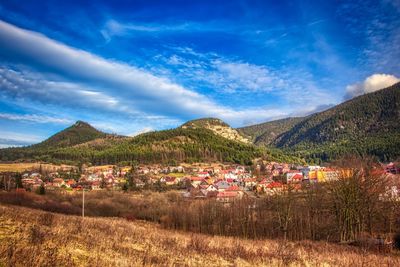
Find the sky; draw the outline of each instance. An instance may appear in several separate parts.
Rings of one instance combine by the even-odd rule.
[[[400,81],[400,0],[310,1],[207,1],[101,1],[13,1],[1,0],[0,5],[0,147],[19,146],[37,143],[80,120],[85,121],[105,132],[132,136],[143,132],[177,127],[188,120],[205,117],[218,117],[234,127],[239,127],[292,116],[305,116],[328,108],[359,95],[381,89]]]

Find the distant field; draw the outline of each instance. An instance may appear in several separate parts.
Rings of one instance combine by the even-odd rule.
[[[41,167],[48,170],[55,171],[61,169],[68,169],[75,168],[74,166],[64,165],[43,164],[37,163],[12,163],[6,164],[0,163],[0,173],[3,172],[21,172],[33,170],[37,170]]]

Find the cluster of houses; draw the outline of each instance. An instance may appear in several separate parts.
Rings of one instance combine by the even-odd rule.
[[[246,194],[242,182],[243,181],[252,177],[251,173],[242,166],[235,166],[227,169],[213,168],[206,168],[197,173],[197,175],[186,178],[186,184],[187,190],[184,194],[184,197],[193,198],[215,198],[219,201],[224,202],[228,202],[237,198],[242,198]]]
[[[209,170],[206,169],[200,172],[195,176],[188,178],[189,184],[188,189],[184,196],[194,198],[201,198],[216,197],[217,201],[228,202],[237,198],[241,198],[245,195],[254,195],[254,193],[273,195],[281,192],[290,188],[294,190],[300,190],[305,183],[327,182],[337,180],[341,174],[338,170],[331,169],[318,166],[295,166],[287,164],[270,163],[262,168],[269,175],[258,177],[254,174],[242,166],[236,166],[233,168],[222,170],[217,169]]]
[[[222,202],[229,202],[235,199],[258,194],[274,195],[289,190],[301,191],[304,186],[311,183],[321,183],[334,181],[344,176],[349,175],[348,171],[316,166],[297,166],[288,164],[272,162],[260,165],[252,169],[239,165],[209,164],[185,164],[178,166],[149,165],[137,166],[133,170],[129,167],[101,166],[86,168],[80,176],[72,178],[64,175],[62,179],[58,172],[50,172],[44,176],[37,172],[24,173],[21,180],[23,188],[33,191],[43,186],[46,190],[56,190],[63,189],[67,191],[86,190],[119,190],[126,189],[133,184],[136,188],[152,189],[151,185],[157,185],[181,190],[184,197],[195,199],[213,198]],[[382,174],[397,177],[393,180],[399,181],[400,168],[394,164],[382,165]],[[400,197],[400,186],[393,184],[386,190],[391,197]]]
[[[335,181],[342,177],[350,177],[351,170],[329,168],[318,166],[295,166],[287,164],[271,163],[262,167],[267,175],[258,176],[241,166],[223,170],[204,170],[189,178],[187,190],[184,194],[185,197],[196,198],[206,198],[215,197],[218,201],[227,202],[246,196],[257,194],[275,195],[289,190],[300,191],[306,186],[315,183],[322,183]],[[382,170],[376,170],[380,175],[384,175],[396,181],[386,188],[386,192],[392,199],[396,199],[400,201],[400,176],[393,174],[393,163],[383,166]],[[261,166],[257,166],[260,170]],[[400,172],[395,173],[400,175]]]
[[[21,182],[24,189],[30,191],[35,191],[43,186],[46,191],[51,191],[63,189],[67,191],[88,190],[113,189],[121,189],[127,182],[124,177],[126,173],[126,169],[122,168],[116,172],[113,168],[105,168],[92,171],[94,170],[89,170],[83,174],[77,179],[71,177],[67,174],[62,175],[58,172],[51,172],[43,175],[38,172],[27,172],[22,175]]]

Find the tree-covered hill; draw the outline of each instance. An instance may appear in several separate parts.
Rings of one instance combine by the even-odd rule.
[[[126,137],[107,134],[97,130],[86,123],[79,121],[72,126],[54,135],[41,143],[27,147],[0,149],[0,161],[31,160],[71,163],[88,162],[94,164],[119,163],[123,162],[158,163],[205,161],[231,162],[249,164],[253,159],[261,157],[275,161],[298,162],[303,158],[311,162],[330,161],[345,154],[374,155],[384,161],[397,159],[400,155],[400,82],[388,88],[372,93],[360,96],[325,111],[302,118],[290,118],[242,128],[235,130],[219,119],[210,118],[191,121],[175,129],[147,133],[132,137]],[[249,136],[257,146],[253,145],[244,136]]]
[[[69,127],[59,132],[42,142],[31,147],[36,148],[45,148],[66,147],[84,143],[90,141],[100,138],[106,137],[108,135],[96,129],[89,124],[85,122],[81,121],[77,121],[76,123]]]
[[[352,140],[384,134],[396,134],[400,133],[400,83],[382,90],[357,97],[325,111],[311,115],[306,118],[297,124],[288,131],[280,135],[274,142],[278,147],[292,147],[304,143],[322,144],[328,142],[335,142],[343,140]]]
[[[0,149],[0,160],[4,161],[27,160],[37,160],[58,163],[62,162],[73,164],[83,163],[102,164],[112,164],[123,163],[128,164],[132,162],[143,163],[167,163],[190,162],[228,162],[244,164],[250,164],[254,158],[261,158],[279,161],[300,162],[298,158],[285,155],[278,150],[269,150],[223,137],[206,128],[179,127],[175,129],[145,133],[134,137],[125,137],[105,134],[92,129],[90,125],[83,125],[88,136],[83,136],[81,131],[78,135],[76,124],[39,144],[27,147]],[[69,140],[72,145],[66,146],[64,140]],[[90,141],[80,143],[85,139]]]
[[[258,145],[274,147],[282,149],[287,153],[316,162],[332,160],[344,154],[373,155],[384,161],[397,159],[400,155],[400,82],[390,87],[354,98],[325,111],[317,113],[301,118],[289,118],[246,127],[238,129],[241,133],[252,137],[253,142]]]
[[[289,130],[295,125],[304,119],[303,117],[291,117],[287,118],[263,123],[249,126],[243,127],[237,129],[240,133],[246,136],[250,137],[254,144],[259,145],[269,145],[275,140],[277,136]]]

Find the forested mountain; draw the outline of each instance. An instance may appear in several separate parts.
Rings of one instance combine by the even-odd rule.
[[[175,129],[145,133],[134,137],[125,137],[106,134],[98,131],[86,123],[79,122],[39,144],[20,148],[9,148],[0,150],[0,160],[4,161],[27,160],[37,160],[56,163],[60,162],[74,164],[82,163],[103,164],[128,164],[132,162],[143,163],[167,163],[209,161],[230,162],[244,164],[250,164],[253,159],[261,157],[271,160],[293,162],[299,162],[298,158],[287,156],[278,150],[269,150],[226,138],[209,129],[202,127],[179,127]],[[90,140],[85,142],[82,140]],[[68,141],[70,145],[66,145]]]
[[[89,124],[85,122],[81,121],[77,121],[75,124],[59,132],[42,142],[31,147],[44,148],[67,147],[87,142],[98,138],[102,138],[107,136],[107,134],[100,131],[96,129]]]
[[[240,128],[238,128],[237,131],[245,136],[249,136],[253,143],[257,145],[270,145],[276,138],[276,137],[289,130],[295,125],[304,119],[303,117],[291,117],[287,118],[263,123],[249,126]]]
[[[0,149],[0,161],[27,160],[41,160],[51,162],[65,162],[70,163],[89,162],[95,164],[118,163],[125,162],[156,163],[206,161],[220,161],[250,164],[253,159],[261,157],[276,161],[299,162],[301,157],[310,162],[317,162],[331,160],[348,153],[374,155],[385,161],[395,159],[400,156],[400,82],[388,88],[352,99],[328,110],[302,118],[289,118],[242,128],[235,130],[219,119],[209,118],[190,121],[175,129],[147,133],[132,137],[128,137],[106,134],[81,121],[38,144],[27,147]],[[257,146],[252,145],[244,136],[249,136]]]
[[[385,161],[395,159],[400,156],[400,82],[390,87],[352,99],[325,111],[302,118],[289,118],[237,129],[241,132],[252,137],[255,144],[266,145],[283,149],[287,152],[313,161],[330,160],[344,154],[374,155]]]
[[[400,156],[400,82],[390,87],[371,93],[360,96],[343,103],[325,111],[311,115],[306,118],[287,131],[283,133],[275,139],[273,143],[276,147],[283,148],[289,148],[309,157],[321,158],[323,160],[328,160],[342,154],[346,153],[369,154],[378,156],[382,160],[394,159]]]

